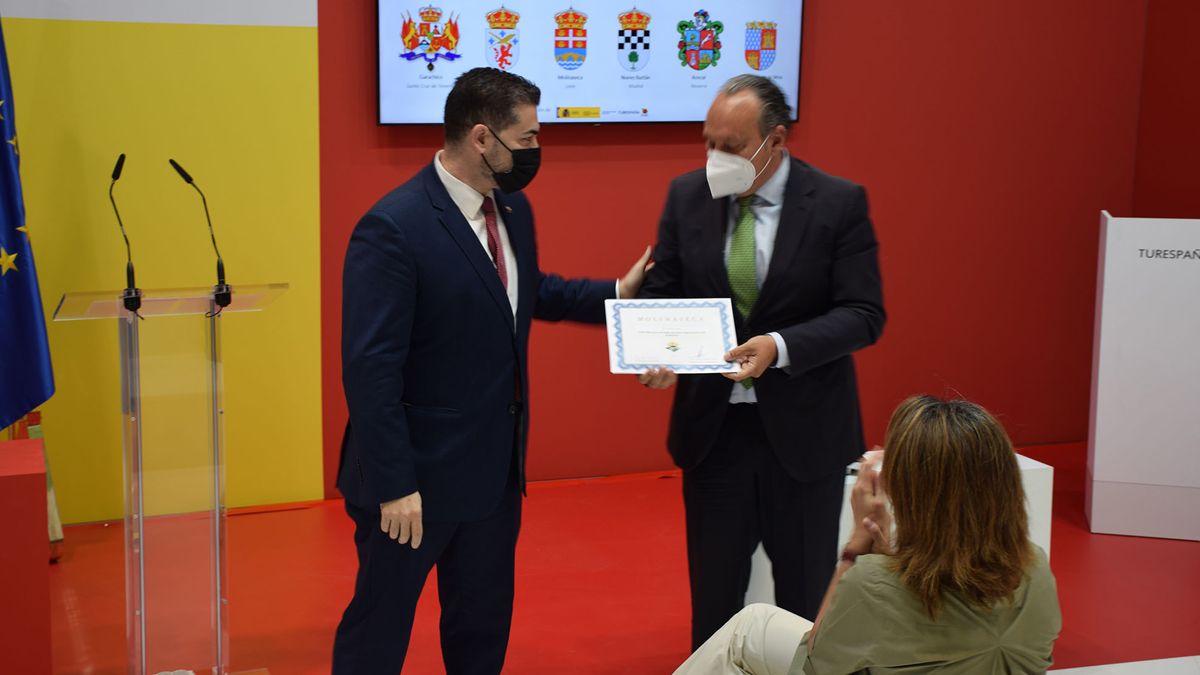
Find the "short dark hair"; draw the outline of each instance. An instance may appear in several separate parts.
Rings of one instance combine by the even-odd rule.
[[[733,77],[722,85],[719,94],[728,96],[744,91],[750,91],[758,98],[762,105],[759,120],[760,132],[764,138],[777,126],[782,125],[789,130],[792,122],[791,109],[782,90],[772,80],[761,76],[744,74]]]
[[[485,124],[498,133],[518,121],[516,110],[521,105],[538,105],[540,101],[540,90],[535,84],[521,76],[493,68],[480,67],[469,70],[458,77],[446,100],[444,114],[444,134],[447,142],[458,142],[477,124]]]

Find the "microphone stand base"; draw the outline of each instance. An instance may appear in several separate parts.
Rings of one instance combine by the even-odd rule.
[[[214,304],[221,308],[227,307],[231,303],[233,290],[231,285],[225,284],[216,284],[213,289],[213,298]]]
[[[143,291],[137,288],[128,287],[123,291],[122,298],[122,304],[125,309],[136,314],[141,307]]]

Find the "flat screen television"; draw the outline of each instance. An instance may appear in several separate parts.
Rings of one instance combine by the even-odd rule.
[[[621,3],[598,0],[550,1],[439,0],[425,3],[407,0],[378,0],[378,30],[379,122],[385,124],[441,123],[445,98],[458,75],[474,67],[491,66],[531,79],[542,91],[539,119],[542,123],[669,122],[701,121],[719,86],[735,74],[752,73],[771,78],[781,87],[794,111],[798,99],[803,9],[803,0],[726,0],[699,2],[660,0]]]

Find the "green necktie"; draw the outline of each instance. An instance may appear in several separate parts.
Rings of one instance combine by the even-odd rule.
[[[727,272],[732,294],[734,307],[743,320],[747,319],[757,299],[759,290],[757,282],[756,263],[755,218],[752,208],[754,195],[738,197],[739,213],[732,239],[727,264]],[[745,379],[742,383],[747,390],[753,386],[753,379]]]

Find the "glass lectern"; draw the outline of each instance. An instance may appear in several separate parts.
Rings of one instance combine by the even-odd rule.
[[[214,675],[226,675],[229,665],[226,572],[221,338],[221,321],[224,314],[262,310],[287,290],[287,283],[235,287],[231,304],[218,313],[211,288],[144,290],[139,318],[122,306],[121,291],[67,293],[54,313],[54,321],[116,320],[119,332],[124,453],[125,568],[126,614],[129,674],[144,675],[181,670]]]

